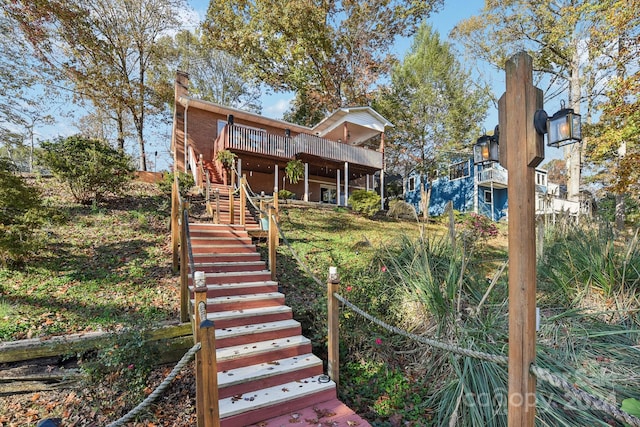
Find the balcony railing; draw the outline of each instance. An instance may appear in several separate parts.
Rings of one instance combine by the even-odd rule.
[[[261,154],[286,159],[292,159],[298,154],[307,154],[330,160],[355,164],[382,169],[382,153],[368,149],[349,145],[306,134],[299,134],[294,137],[288,137],[270,134],[265,131],[238,126],[228,125],[227,133],[229,137],[225,143],[225,148],[251,153]]]
[[[478,184],[492,183],[503,186],[507,186],[508,182],[508,175],[506,170],[498,169],[494,168],[482,169],[484,170],[479,171],[478,178]]]

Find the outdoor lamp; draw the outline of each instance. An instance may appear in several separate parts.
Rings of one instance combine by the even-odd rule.
[[[479,138],[473,148],[474,158],[474,164],[482,164],[492,162],[499,162],[499,148],[497,135],[489,136],[486,133]]]
[[[534,117],[534,125],[537,132],[541,135],[547,134],[547,145],[556,148],[581,141],[581,115],[576,113],[570,108],[564,108],[564,102],[562,101],[560,110],[549,118],[544,110],[537,110]]]

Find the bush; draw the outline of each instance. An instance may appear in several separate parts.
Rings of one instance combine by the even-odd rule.
[[[381,200],[379,195],[372,191],[360,190],[356,190],[350,195],[348,202],[354,211],[359,213],[367,217],[373,217],[380,209],[380,202]]]
[[[54,141],[46,141],[41,144],[40,160],[49,168],[56,177],[68,185],[72,194],[76,201],[85,204],[99,201],[107,193],[119,194],[133,177],[133,170],[131,158],[126,154],[111,147],[105,142],[76,135],[65,138],[59,138]]]
[[[291,199],[295,199],[295,193],[285,189],[278,191],[278,195],[279,199],[286,200]]]
[[[178,183],[180,190],[181,197],[185,198],[190,189],[196,184],[193,177],[191,174],[183,172],[178,172]],[[168,173],[163,175],[163,179],[157,183],[158,187],[164,194],[169,195],[171,194],[174,180],[174,173]]]
[[[34,231],[38,229],[42,221],[39,212],[41,201],[38,190],[26,184],[22,178],[16,175],[17,168],[8,158],[0,158],[0,265],[6,266],[10,262],[21,262],[28,253],[35,249]]]

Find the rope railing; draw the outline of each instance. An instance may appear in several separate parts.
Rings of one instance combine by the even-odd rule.
[[[164,392],[177,376],[180,372],[194,357],[201,347],[201,344],[198,342],[189,350],[185,354],[163,381],[157,388],[139,404],[121,418],[107,425],[107,427],[119,427],[132,420],[141,412],[146,409]]]
[[[361,309],[336,292],[332,292],[330,287],[329,296],[334,298],[356,313],[379,326],[395,334],[400,335],[422,344],[445,351],[467,357],[504,365],[508,364],[508,357],[470,349],[418,335],[390,325]],[[531,363],[530,368],[531,374],[555,387],[564,391],[591,408],[608,414],[617,420],[633,427],[640,427],[640,419],[626,412],[606,401],[585,391],[558,375],[544,368]],[[280,226],[274,217],[273,221],[282,239],[299,265],[309,276],[315,282],[321,286],[327,286],[314,275],[312,271],[298,255],[286,237]],[[329,360],[329,366],[337,365],[336,361]],[[333,286],[330,281],[329,286]]]

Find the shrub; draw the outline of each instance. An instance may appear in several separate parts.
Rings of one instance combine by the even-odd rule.
[[[41,201],[38,190],[26,184],[22,178],[16,174],[17,168],[8,158],[0,158],[0,264],[5,266],[10,262],[21,262],[27,253],[35,248],[34,232],[40,225],[42,221],[39,212]]]
[[[117,194],[123,190],[125,186],[133,177],[132,161],[128,155],[111,147],[105,142],[76,135],[65,138],[59,138],[53,141],[46,141],[41,144],[42,148],[40,159],[52,172],[59,179],[66,183],[76,201],[85,204],[98,201],[107,193]]]
[[[294,199],[295,197],[295,193],[285,189],[278,191],[278,195],[279,199],[287,200],[290,199]]]
[[[380,209],[380,196],[373,191],[359,190],[355,190],[350,196],[348,201],[353,210],[367,217],[371,217],[377,213]]]
[[[183,198],[185,198],[190,189],[196,184],[193,177],[191,174],[178,171],[178,184],[180,189],[180,193]],[[168,173],[164,175],[162,180],[157,183],[158,187],[164,194],[169,195],[171,194],[174,181],[174,173]]]
[[[480,243],[498,235],[498,229],[495,223],[489,218],[483,215],[473,213],[465,214],[459,219],[461,228],[459,236],[468,254],[472,253],[473,251]]]

